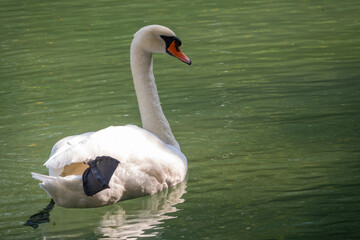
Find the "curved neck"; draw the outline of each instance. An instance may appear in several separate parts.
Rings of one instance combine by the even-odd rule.
[[[143,50],[133,42],[131,46],[130,61],[131,59],[131,68],[135,89],[139,107],[143,128],[158,136],[161,140],[168,144],[180,149],[179,145],[171,131],[170,126],[162,110],[153,73],[153,65],[152,54]]]

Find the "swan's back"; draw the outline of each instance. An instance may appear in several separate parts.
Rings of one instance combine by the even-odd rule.
[[[128,125],[124,126],[112,126],[101,130],[97,132],[92,132],[65,138],[61,140],[54,146],[53,151],[49,159],[44,165],[54,172],[71,164],[87,162],[99,156],[110,156],[120,161],[120,163],[137,163],[139,168],[146,169],[155,169],[159,164],[165,167],[174,167],[174,161],[182,164],[187,169],[187,162],[186,158],[180,151],[173,147],[166,144],[153,134],[143,129],[133,125]],[[145,167],[146,164],[150,166]],[[59,173],[53,175],[60,175]]]

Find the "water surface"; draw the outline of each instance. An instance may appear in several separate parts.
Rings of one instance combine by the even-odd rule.
[[[0,236],[6,239],[78,239],[137,238],[163,239],[360,239],[360,57],[360,6],[357,1],[232,1],[96,1],[23,1],[5,0],[0,2],[0,137]],[[47,173],[42,165],[46,160],[54,143],[63,137],[104,128],[110,125],[141,124],[129,66],[129,48],[133,34],[141,27],[150,24],[161,24],[172,28],[183,42],[182,50],[194,61],[190,67],[168,56],[154,55],[154,71],[163,108],[175,135],[189,161],[189,174],[187,182],[173,189],[148,197],[122,202],[112,206],[94,209],[66,209],[55,206],[49,222],[35,229],[22,225],[29,216],[46,206],[50,199],[30,176],[31,171]]]

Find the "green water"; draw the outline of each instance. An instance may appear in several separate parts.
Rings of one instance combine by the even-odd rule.
[[[118,239],[122,238],[177,239],[360,239],[360,5],[357,0],[347,1],[264,1],[198,1],[87,1],[31,1],[1,0],[0,5],[0,212],[0,239]],[[154,71],[163,108],[175,135],[189,161],[189,173],[187,182],[171,190],[148,197],[122,202],[112,206],[94,209],[66,209],[56,206],[51,214],[50,222],[35,229],[22,225],[32,214],[45,207],[50,200],[30,175],[31,171],[47,173],[42,165],[47,159],[53,144],[62,137],[101,129],[110,125],[141,124],[129,66],[129,47],[133,34],[141,27],[149,24],[163,24],[174,30],[183,43],[182,49],[194,62],[190,67],[173,58],[162,55],[154,56]]]

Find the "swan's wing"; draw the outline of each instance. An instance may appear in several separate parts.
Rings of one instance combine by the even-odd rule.
[[[111,131],[113,127],[108,128],[104,129],[97,132],[91,132],[73,136],[67,137],[61,140],[55,144],[53,148],[49,159],[44,165],[50,169],[58,169],[63,167],[72,163],[82,162],[86,162],[96,157],[105,154],[105,149],[113,148],[114,142],[110,142],[115,136],[113,135],[119,135],[119,131]]]
[[[174,155],[175,149],[176,148],[171,148],[157,137],[151,133],[141,128],[131,125],[122,126],[109,127],[96,132],[74,136],[60,140],[54,147],[51,155],[48,161],[44,164],[46,167],[55,169],[63,167],[72,163],[86,162],[99,156],[110,156],[123,162],[126,162],[129,158],[139,161],[143,160],[145,158],[155,158],[160,159],[170,154]],[[183,156],[181,152],[175,154]]]
[[[84,133],[79,135],[69,136],[64,138],[60,140],[53,146],[50,156],[50,159],[54,154],[58,154],[61,152],[65,151],[73,146],[77,145],[79,143],[85,139],[89,136],[95,132],[87,132],[89,133]]]
[[[87,162],[99,156],[109,156],[118,160],[123,164],[128,163],[139,171],[143,172],[154,177],[160,182],[164,182],[170,176],[176,175],[179,171],[181,176],[177,176],[177,178],[183,178],[182,174],[186,174],[187,165],[185,156],[178,150],[170,147],[153,134],[139,127],[126,125],[126,126],[109,127],[79,138],[84,138],[76,144],[63,147],[56,151],[44,165],[49,168],[51,175],[58,175],[62,173],[62,168],[73,163],[83,162]]]

